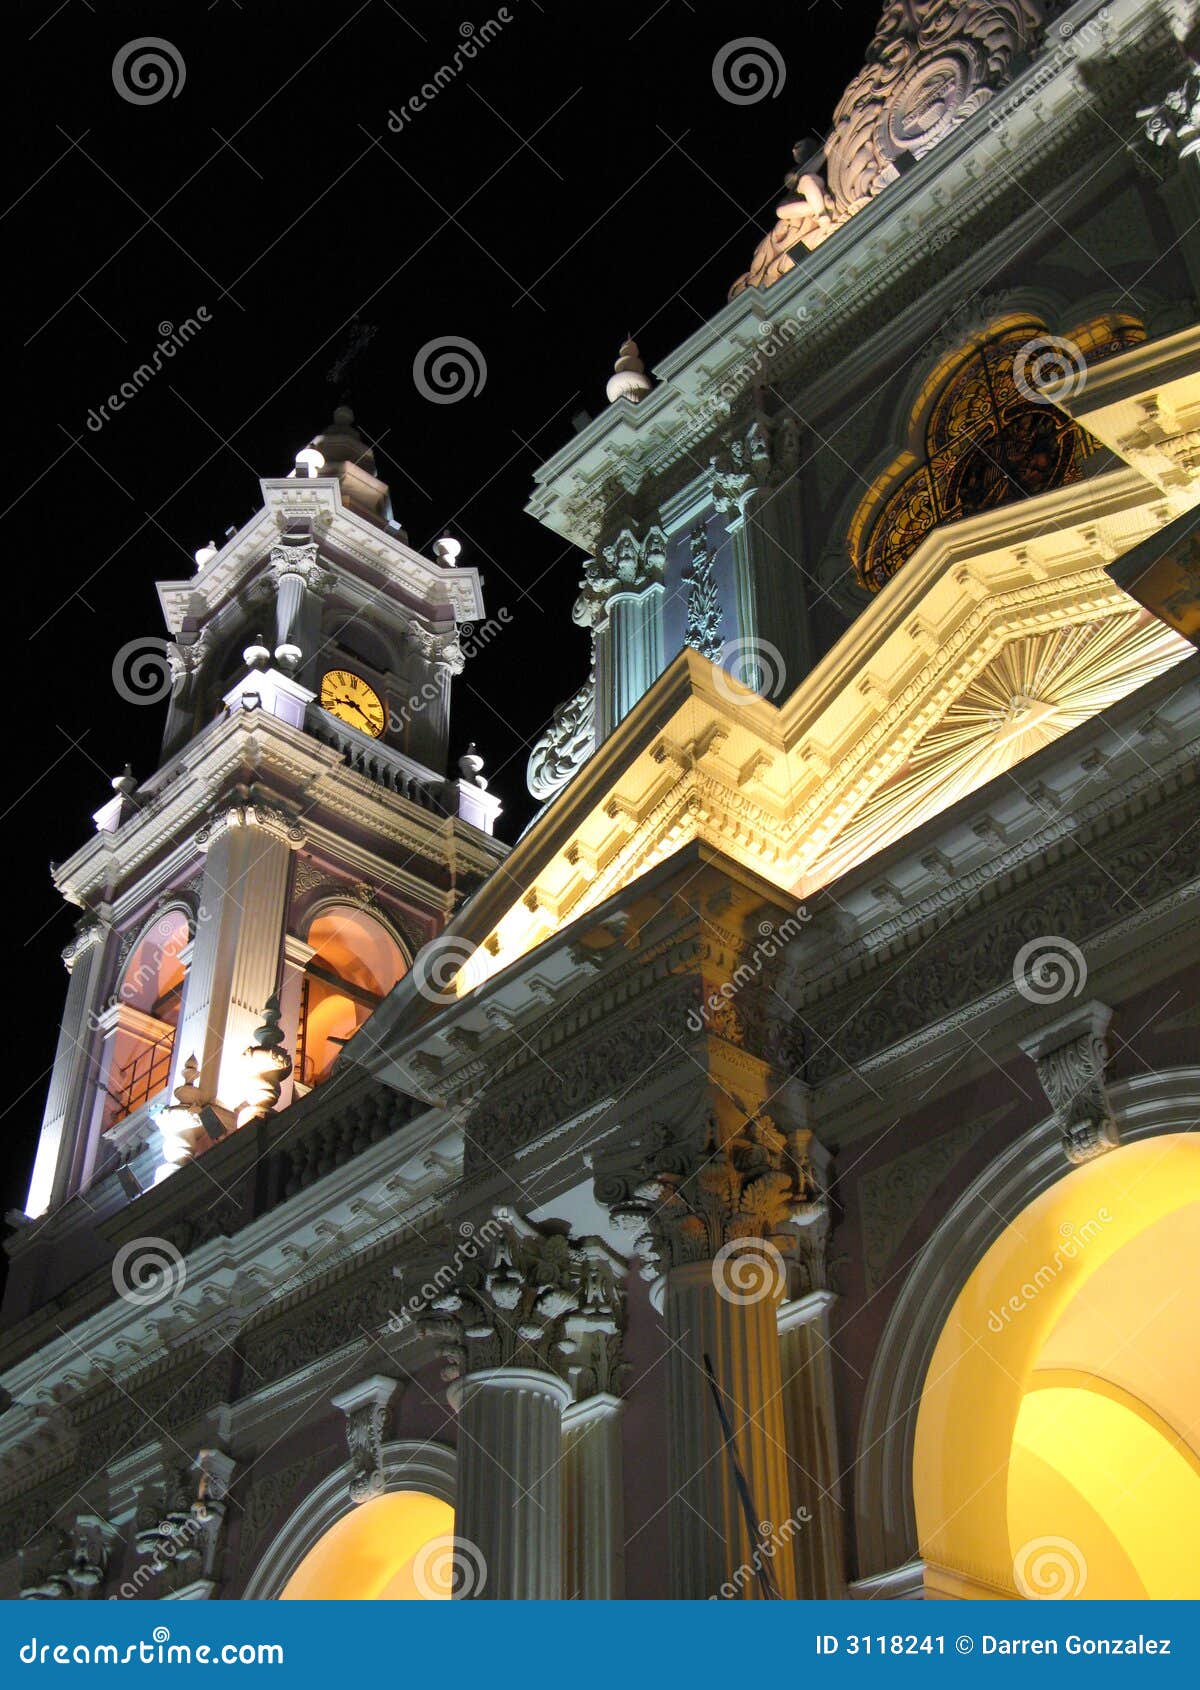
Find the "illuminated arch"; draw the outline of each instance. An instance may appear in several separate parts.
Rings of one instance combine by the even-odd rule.
[[[1177,1133],[1136,1141],[1070,1171],[1036,1196],[994,1240],[965,1282],[938,1337],[920,1399],[913,1455],[913,1495],[927,1594],[958,1597],[1200,1597],[1200,1573],[1188,1548],[1200,1508],[1200,1441],[1195,1416],[1200,1387],[1200,1295],[1200,1135]]]
[[[382,919],[358,905],[333,901],[321,904],[309,914],[304,938],[312,951],[302,982],[297,1069],[303,1085],[316,1085],[325,1081],[344,1045],[409,969],[409,960],[402,945]]]
[[[873,483],[852,517],[846,541],[860,586],[879,592],[934,528],[1022,498],[1035,496],[1078,479],[1090,445],[1085,431],[1056,406],[1038,398],[1036,351],[1050,342],[1064,349],[1067,373],[1082,380],[1087,366],[1142,342],[1147,333],[1138,318],[1111,311],[1077,327],[1057,342],[1039,318],[1024,312],[999,318],[937,362],[912,406],[907,444]]]
[[[348,1464],[328,1476],[295,1509],[273,1539],[242,1592],[244,1599],[411,1599],[417,1594],[410,1588],[413,1558],[428,1542],[453,1533],[456,1459],[453,1450],[439,1444],[401,1440],[384,1444],[383,1453],[384,1487],[379,1496],[357,1505],[350,1501]]]
[[[914,1451],[919,1410],[936,1344],[966,1282],[1003,1230],[1005,1217],[1016,1216],[1069,1175],[1055,1122],[1049,1116],[1002,1151],[950,1205],[947,1213],[910,1261],[897,1262],[894,1276],[900,1287],[874,1354],[859,1422],[854,1469],[856,1559],[859,1577],[871,1581],[886,1578],[914,1562],[918,1553],[913,1481]],[[1125,1147],[1191,1131],[1200,1117],[1200,1067],[1180,1067],[1109,1084],[1107,1093]]]
[[[158,912],[142,931],[123,966],[110,1011],[109,1043],[104,1066],[104,1127],[112,1127],[159,1094],[167,1086],[186,970],[186,953],[193,933],[190,912],[179,904]]]

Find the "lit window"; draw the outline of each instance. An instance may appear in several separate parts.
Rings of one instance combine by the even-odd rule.
[[[296,1075],[306,1085],[320,1084],[327,1077],[343,1047],[403,975],[408,967],[399,946],[379,921],[354,906],[337,906],[324,909],[311,922],[306,939],[314,951],[304,974]]]
[[[143,934],[126,964],[113,1002],[115,1027],[105,1083],[106,1103],[104,1122],[106,1128],[117,1124],[161,1092],[167,1086],[185,974],[184,956],[190,935],[187,915],[178,909],[166,912]]]

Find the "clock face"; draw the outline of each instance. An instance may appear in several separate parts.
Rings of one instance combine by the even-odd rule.
[[[340,669],[326,672],[322,678],[319,697],[321,707],[341,721],[372,737],[382,736],[386,723],[386,713],[379,697],[367,682],[350,671]]]

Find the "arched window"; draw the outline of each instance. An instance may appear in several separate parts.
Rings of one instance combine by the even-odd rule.
[[[1078,479],[1090,445],[1086,432],[1042,393],[1073,393],[1081,388],[1088,366],[1146,340],[1145,328],[1135,318],[1112,313],[1083,325],[1064,338],[1051,337],[1036,319],[1009,318],[974,338],[938,366],[916,404],[910,426],[910,444],[872,486],[851,523],[849,547],[859,583],[873,593],[881,589],[935,527],[1023,498],[1035,496]]]
[[[398,944],[379,920],[352,904],[325,907],[311,920],[306,937],[313,953],[306,967],[302,988],[297,1066],[297,1077],[306,1085],[319,1084],[326,1079],[344,1044],[348,1041],[407,970],[407,962]]]
[[[106,1073],[104,1125],[111,1128],[164,1090],[168,1080],[185,974],[184,954],[191,935],[187,913],[178,908],[164,912],[142,935],[126,963],[112,1006],[112,1045]]]
[[[446,1599],[452,1595],[455,1570],[454,1510],[449,1502],[420,1491],[394,1491],[372,1498],[343,1516],[319,1538],[294,1571],[280,1594],[280,1600],[415,1600]]]

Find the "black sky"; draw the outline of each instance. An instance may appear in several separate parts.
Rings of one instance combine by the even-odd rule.
[[[162,710],[130,706],[113,691],[112,657],[128,639],[163,633],[153,582],[191,574],[195,548],[243,523],[259,505],[258,476],[283,474],[344,395],[375,442],[397,515],[419,548],[450,531],[484,574],[488,608],[512,619],[456,683],[453,746],[476,740],[507,811],[499,831],[512,840],[531,813],[523,776],[529,741],[586,674],[587,638],[569,622],[581,558],[522,512],[536,465],[568,439],[574,413],[598,410],[618,343],[632,329],[652,367],[719,307],[771,217],[793,142],[824,131],[841,90],[860,65],[879,9],[869,0],[720,4],[508,0],[509,22],[399,135],[387,121],[500,7],[487,0],[443,4],[357,0],[339,6],[229,0],[152,6],[44,0],[10,11],[5,187],[11,428],[3,506],[10,660],[7,832],[14,897],[8,978],[20,1001],[5,1066],[5,1209],[22,1203],[66,984],[59,954],[74,924],[49,884],[47,862],[73,853],[126,759],[144,777],[156,761]],[[487,363],[483,391],[454,405],[432,405],[413,389],[415,353],[440,335],[472,340]],[[752,105],[731,104],[713,87],[714,55],[741,37],[769,40],[787,65],[783,90]],[[115,90],[112,63],[125,43],[165,37],[185,65],[178,97],[134,105]],[[162,324],[179,325],[203,306],[212,320],[115,419],[89,431],[87,416],[152,353]],[[329,380],[357,320],[371,336],[345,380]]]

